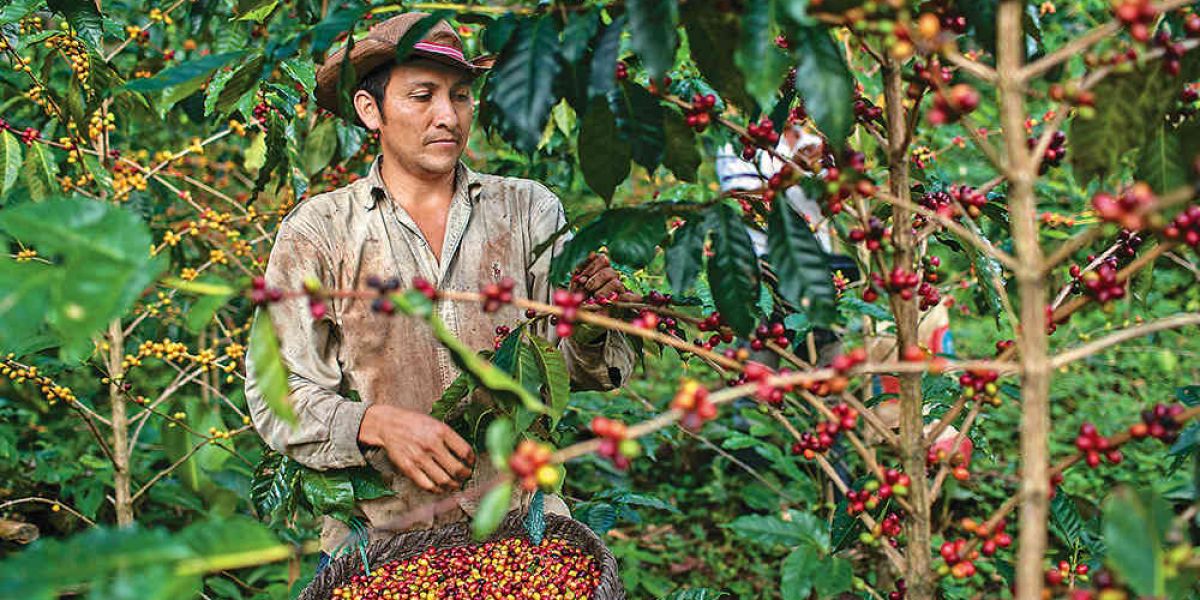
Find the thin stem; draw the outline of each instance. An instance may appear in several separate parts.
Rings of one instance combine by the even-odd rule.
[[[1087,357],[1111,347],[1133,339],[1161,331],[1192,325],[1200,325],[1200,314],[1193,313],[1176,315],[1155,320],[1122,330],[1091,342],[1056,355],[1051,358],[1051,368],[1058,368],[1073,362]]]

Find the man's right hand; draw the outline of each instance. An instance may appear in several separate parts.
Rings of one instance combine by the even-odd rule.
[[[357,438],[362,444],[384,448],[391,462],[406,476],[422,489],[434,493],[447,493],[459,490],[471,474],[475,456],[469,444],[446,424],[426,414],[385,405],[372,405],[365,412]]]

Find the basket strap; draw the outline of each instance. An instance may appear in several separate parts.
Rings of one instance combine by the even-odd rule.
[[[544,512],[544,496],[542,490],[537,490],[534,494],[530,501],[528,513],[524,521],[525,528],[533,544],[540,545],[546,528]]]

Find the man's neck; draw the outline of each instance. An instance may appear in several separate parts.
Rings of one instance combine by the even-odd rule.
[[[383,155],[380,165],[380,176],[392,199],[403,207],[427,210],[437,206],[449,206],[455,190],[456,174],[454,170],[444,174],[415,174],[403,168],[395,161]]]

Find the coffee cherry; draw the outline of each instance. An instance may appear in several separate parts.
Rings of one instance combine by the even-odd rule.
[[[717,411],[716,406],[708,400],[708,390],[694,380],[688,379],[682,383],[672,401],[670,407],[683,413],[680,422],[684,428],[693,431],[699,430],[705,422],[716,417]]]
[[[431,300],[435,300],[438,294],[432,283],[422,277],[413,277],[412,284],[413,288],[421,293]]]
[[[1095,195],[1092,200],[1092,204],[1098,215],[1104,220],[1116,223],[1129,230],[1139,230],[1146,226],[1145,216],[1147,212],[1151,210],[1157,201],[1152,189],[1144,182],[1138,182],[1116,197],[1102,192]]]
[[[934,98],[934,105],[927,114],[927,118],[933,125],[942,125],[955,122],[963,116],[972,112],[978,107],[981,98],[978,92],[968,84],[957,84],[945,93],[939,91]]]
[[[513,291],[515,284],[514,280],[508,277],[505,277],[497,283],[489,283],[483,286],[481,292],[485,299],[483,305],[483,310],[489,313],[497,311],[503,305],[512,302],[513,298]]]
[[[1192,205],[1178,214],[1163,231],[1164,236],[1170,239],[1180,241],[1195,249],[1200,243],[1200,205]]]
[[[554,449],[549,445],[528,439],[523,439],[509,458],[509,468],[524,489],[531,492],[536,490],[540,485],[545,489],[554,487],[557,483],[558,473],[548,462]],[[553,484],[543,485],[542,481],[550,481],[550,476],[541,470],[545,467],[556,471]]]

